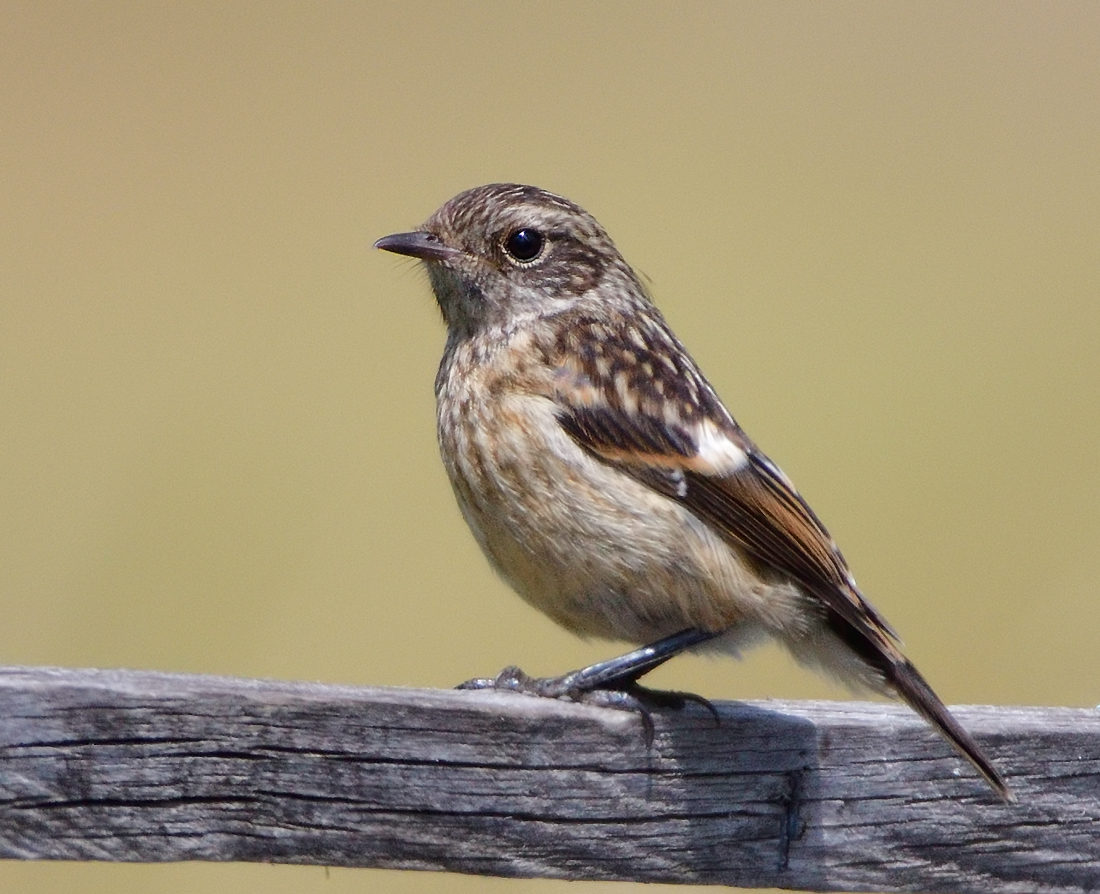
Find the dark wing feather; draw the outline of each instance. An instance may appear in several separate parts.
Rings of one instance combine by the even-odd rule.
[[[843,558],[827,531],[811,509],[767,457],[750,445],[747,451],[749,462],[743,469],[725,476],[714,476],[699,472],[690,472],[684,503],[720,531],[729,541],[737,543],[752,557],[792,578],[865,636],[876,638],[884,634],[897,640],[896,633],[879,613],[857,590]]]
[[[714,527],[729,542],[740,548],[753,562],[794,580],[862,635],[849,643],[867,658],[881,657],[863,637],[878,642],[884,636],[896,638],[894,631],[871,604],[856,591],[845,564],[824,526],[776,467],[769,461],[735,425],[722,419],[724,433],[744,451],[749,461],[731,474],[712,474],[697,462],[697,448],[688,430],[648,416],[629,415],[609,401],[587,406],[562,406],[558,420],[578,443],[599,458],[619,465],[624,471],[677,500]]]
[[[561,328],[556,399],[560,423],[582,447],[685,505],[743,551],[750,560],[792,579],[820,599],[831,623],[833,614],[844,621],[837,630],[860,653],[870,657],[896,635],[878,612],[861,596],[828,532],[786,478],[739,428],[684,350],[655,311],[649,309],[629,319],[577,318]],[[703,427],[727,441],[748,460],[734,468],[709,465],[696,440]]]

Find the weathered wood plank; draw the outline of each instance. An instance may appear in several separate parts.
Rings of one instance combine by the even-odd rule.
[[[1002,892],[1081,892],[1100,889],[1100,710],[959,708],[957,714],[1008,776],[1020,803],[1003,805],[958,757],[918,719],[901,706],[855,703],[720,703],[721,726],[698,706],[655,716],[656,738],[648,749],[637,717],[620,712],[494,693],[354,688],[138,672],[0,668],[0,858],[133,861],[228,860],[430,869],[495,875],[706,883],[819,890]]]

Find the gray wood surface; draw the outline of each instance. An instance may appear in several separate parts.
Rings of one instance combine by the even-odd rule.
[[[0,858],[129,861],[251,861],[442,870],[490,875],[632,880],[857,891],[1068,892],[1100,890],[1100,710],[1046,708],[958,708],[956,712],[1007,775],[1020,803],[1004,805],[926,725],[900,705],[824,702],[718,703],[721,725],[699,706],[655,715],[656,737],[648,748],[638,718],[622,712],[497,693],[343,687],[141,672],[0,668]]]

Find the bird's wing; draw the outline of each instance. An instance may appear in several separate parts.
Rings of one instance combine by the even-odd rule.
[[[646,332],[646,349],[627,333],[618,338],[603,325],[597,339],[579,337],[573,344],[600,344],[596,352],[570,350],[560,365],[555,398],[559,423],[580,446],[601,460],[611,463],[691,510],[752,561],[792,580],[820,600],[830,620],[834,614],[845,621],[837,631],[861,655],[878,665],[896,634],[874,607],[859,592],[843,558],[824,526],[785,476],[740,429],[674,338],[663,329],[657,333],[668,342],[654,346],[655,332]]]

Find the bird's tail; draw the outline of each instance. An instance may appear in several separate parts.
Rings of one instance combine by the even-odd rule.
[[[1016,798],[1004,779],[971,736],[951,714],[923,677],[906,658],[890,663],[886,674],[888,683],[903,700],[940,732],[955,749],[970,762],[1004,801],[1015,802]]]

